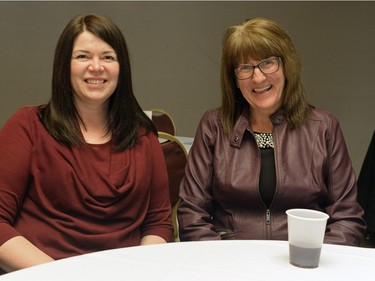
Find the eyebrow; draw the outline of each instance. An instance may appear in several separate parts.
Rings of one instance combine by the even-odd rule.
[[[90,53],[90,51],[83,49],[77,49],[79,50],[74,50],[73,49],[72,54],[79,52],[86,53]],[[115,54],[117,55],[116,51],[112,50],[106,50],[108,51],[104,51],[100,54]]]

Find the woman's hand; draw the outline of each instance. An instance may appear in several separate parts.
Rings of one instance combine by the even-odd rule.
[[[158,244],[167,243],[164,239],[159,236],[153,235],[147,235],[141,239],[141,241],[140,245],[145,245]]]

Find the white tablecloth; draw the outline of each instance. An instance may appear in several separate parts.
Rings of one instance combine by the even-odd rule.
[[[375,249],[330,245],[326,244],[323,246],[320,266],[315,269],[303,269],[289,265],[288,254],[288,245],[286,241],[236,241],[189,242],[133,247],[99,252],[66,259],[10,273],[0,277],[1,281],[21,280],[56,281],[77,281],[81,280],[96,281],[126,281],[149,280],[156,281],[237,281],[241,280],[266,281],[301,281],[372,280],[375,275]]]

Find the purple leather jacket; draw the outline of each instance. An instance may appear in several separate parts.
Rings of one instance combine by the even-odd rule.
[[[310,116],[303,126],[295,130],[288,129],[286,119],[281,110],[272,116],[275,161],[276,167],[276,189],[273,201],[268,210],[261,199],[259,192],[260,152],[250,127],[248,110],[244,110],[236,123],[232,134],[229,138],[224,135],[220,119],[220,109],[215,109],[205,113],[199,124],[193,145],[190,151],[186,173],[180,187],[180,202],[178,210],[178,216],[181,241],[227,239],[262,239],[287,240],[287,221],[285,211],[291,208],[308,208],[326,212],[329,216],[324,243],[358,245],[364,233],[366,225],[363,219],[363,211],[356,199],[357,195],[356,179],[341,129],[337,119],[326,111],[313,109]]]

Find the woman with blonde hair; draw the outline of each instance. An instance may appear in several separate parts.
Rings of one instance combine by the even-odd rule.
[[[355,176],[341,129],[336,118],[327,111],[315,108],[308,103],[301,79],[301,65],[295,46],[286,32],[274,21],[263,18],[255,18],[246,21],[241,25],[229,27],[224,37],[222,50],[221,71],[222,104],[220,108],[207,111],[199,123],[194,142],[190,152],[185,176],[181,184],[178,214],[181,240],[249,239],[264,239],[287,240],[287,221],[285,211],[292,208],[307,208],[326,212],[330,217],[326,228],[325,243],[358,245],[365,229],[363,211],[356,201],[357,189]]]

